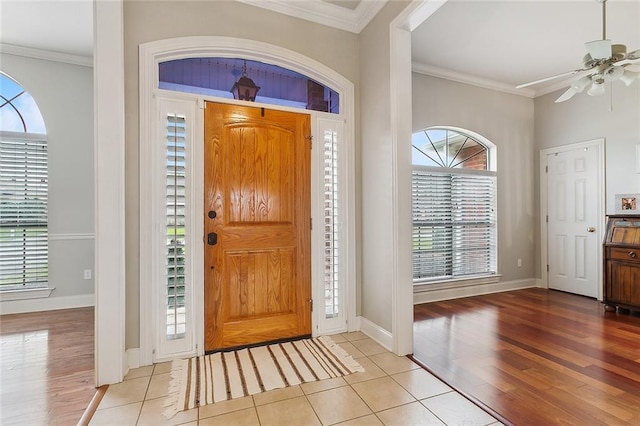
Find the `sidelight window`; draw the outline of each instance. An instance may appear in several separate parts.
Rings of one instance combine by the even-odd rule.
[[[185,148],[186,120],[185,116],[173,113],[167,115],[166,120],[167,129],[166,140],[166,242],[165,250],[166,259],[167,321],[167,338],[172,339],[184,337],[186,323],[185,300],[185,260],[186,256],[185,227],[186,190],[185,181],[186,152]]]

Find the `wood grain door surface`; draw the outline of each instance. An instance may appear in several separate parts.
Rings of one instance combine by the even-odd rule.
[[[253,107],[207,103],[205,113],[204,227],[205,231],[205,350],[209,351],[307,335],[311,334],[310,193],[310,119],[308,115]]]

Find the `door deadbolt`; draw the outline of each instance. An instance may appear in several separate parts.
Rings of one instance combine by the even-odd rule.
[[[208,216],[210,219],[214,219],[217,215],[217,213],[215,211],[211,210],[208,212]]]

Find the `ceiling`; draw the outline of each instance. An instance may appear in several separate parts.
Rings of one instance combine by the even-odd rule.
[[[455,80],[531,96],[539,95],[566,86],[566,79],[560,79],[526,89],[514,90],[515,85],[572,70],[580,66],[585,50],[584,45],[586,41],[601,39],[602,31],[601,5],[595,0],[449,0],[412,33],[412,51],[414,70]],[[86,58],[91,58],[93,46],[92,0],[0,0],[0,40],[3,50],[8,51],[14,46],[50,51]],[[359,33],[388,0],[236,0],[352,32]],[[607,0],[607,35],[613,42],[626,44],[629,50],[640,49],[640,0]]]

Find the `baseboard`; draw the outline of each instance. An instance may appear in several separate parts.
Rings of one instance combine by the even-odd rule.
[[[535,287],[539,287],[539,282],[534,278],[529,279],[510,281],[461,287],[446,289],[441,289],[430,291],[423,291],[419,293],[414,293],[414,304],[418,304],[468,297],[481,295],[508,291]]]
[[[368,336],[392,352],[393,344],[393,335],[388,331],[378,325],[367,319],[363,317],[358,317],[360,324],[360,331]]]
[[[140,366],[140,349],[138,348],[131,348],[126,350],[127,367],[127,371],[132,369],[139,368]]]
[[[0,302],[0,314],[9,314],[35,312],[86,307],[95,305],[95,294],[82,294],[84,295],[52,297],[37,299],[33,299],[4,301]]]

